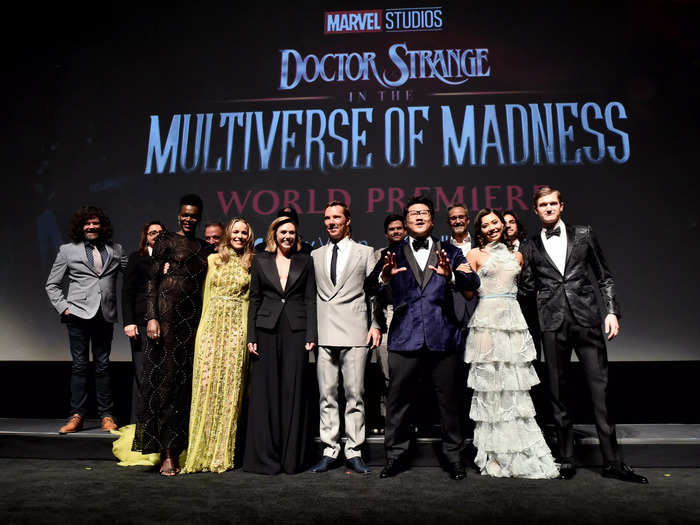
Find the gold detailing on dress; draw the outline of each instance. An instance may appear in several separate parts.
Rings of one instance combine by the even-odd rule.
[[[187,473],[202,471],[223,472],[233,467],[237,426],[248,369],[248,353],[246,347],[246,330],[250,277],[249,272],[242,267],[239,257],[234,256],[225,264],[217,265],[217,253],[209,256],[209,266],[205,285],[202,315],[196,337],[193,377],[193,387],[189,429],[189,443],[186,462],[182,472]]]

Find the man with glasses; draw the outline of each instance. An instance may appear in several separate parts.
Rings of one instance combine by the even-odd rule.
[[[431,199],[419,196],[409,200],[403,212],[408,236],[404,241],[392,244],[383,260],[379,261],[364,283],[368,293],[375,295],[388,286],[394,310],[394,317],[388,336],[390,381],[387,396],[385,446],[387,462],[379,477],[386,478],[395,476],[406,467],[406,456],[410,443],[410,434],[407,416],[410,410],[421,374],[425,374],[433,385],[439,406],[442,436],[442,451],[448,464],[449,476],[455,480],[465,479],[466,472],[462,459],[465,438],[464,431],[464,410],[461,341],[461,328],[453,313],[453,289],[475,291],[480,284],[477,274],[456,270],[467,261],[461,251],[453,246],[432,238],[434,208]]]

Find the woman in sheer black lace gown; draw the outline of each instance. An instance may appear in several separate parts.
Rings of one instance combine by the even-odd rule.
[[[134,451],[161,454],[161,474],[168,476],[179,473],[178,456],[187,446],[195,336],[201,313],[203,285],[207,271],[207,257],[213,250],[202,240],[194,237],[202,212],[202,201],[197,195],[186,195],[181,200],[178,218],[180,229],[177,233],[165,232],[158,237],[153,250],[153,269],[147,292],[147,334],[149,341],[144,357],[144,370],[142,380],[143,405],[138,416],[134,441],[132,447]]]

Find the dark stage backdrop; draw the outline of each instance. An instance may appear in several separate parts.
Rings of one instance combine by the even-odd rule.
[[[67,337],[44,293],[44,283],[58,246],[66,240],[70,213],[86,202],[103,207],[115,223],[115,240],[133,252],[143,221],[157,217],[174,229],[178,198],[193,191],[205,198],[205,220],[228,220],[241,214],[249,219],[258,238],[282,205],[293,205],[300,212],[302,235],[316,246],[325,241],[320,214],[326,201],[337,198],[351,203],[355,239],[377,246],[383,244],[382,222],[386,214],[400,211],[407,198],[417,193],[430,195],[437,205],[436,234],[446,234],[446,206],[463,200],[473,213],[484,206],[517,209],[531,233],[537,228],[530,201],[534,189],[547,183],[563,190],[566,222],[592,224],[615,274],[623,310],[622,335],[609,346],[612,361],[700,360],[697,200],[698,80],[697,6],[660,2],[638,6],[489,9],[447,4],[418,4],[415,11],[365,3],[301,8],[116,8],[93,12],[60,10],[27,13],[16,22],[23,31],[4,47],[14,52],[5,63],[2,86],[7,104],[3,141],[7,149],[0,234],[5,253],[0,258],[0,360],[68,360]],[[129,359],[126,339],[117,327],[113,358]]]

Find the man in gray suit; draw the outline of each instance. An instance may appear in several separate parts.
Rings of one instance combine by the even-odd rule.
[[[315,472],[324,472],[338,463],[341,448],[340,439],[340,419],[338,399],[339,374],[342,370],[345,399],[345,427],[346,441],[344,453],[348,467],[361,474],[368,474],[370,470],[361,458],[361,448],[365,441],[364,382],[365,366],[369,349],[378,346],[381,339],[380,329],[373,317],[363,287],[365,279],[375,265],[374,249],[351,240],[351,217],[349,207],[343,202],[333,201],[324,210],[324,224],[331,243],[312,251],[316,278],[317,292],[318,346],[317,370],[320,398],[320,439],[325,446],[322,459],[311,470]]]
[[[109,372],[109,360],[113,330],[113,323],[117,321],[116,278],[118,273],[126,267],[127,259],[120,245],[111,242],[112,230],[111,222],[101,209],[93,206],[82,206],[72,217],[70,234],[72,242],[61,246],[47,280],[46,291],[50,301],[61,317],[61,321],[67,325],[72,358],[71,379],[71,415],[65,425],[60,428],[59,433],[76,432],[82,428],[85,415],[87,395],[86,389],[90,344],[95,364],[97,411],[102,420],[102,429],[106,431],[117,429],[112,413],[113,406]],[[66,296],[62,284],[67,277],[68,287]]]

